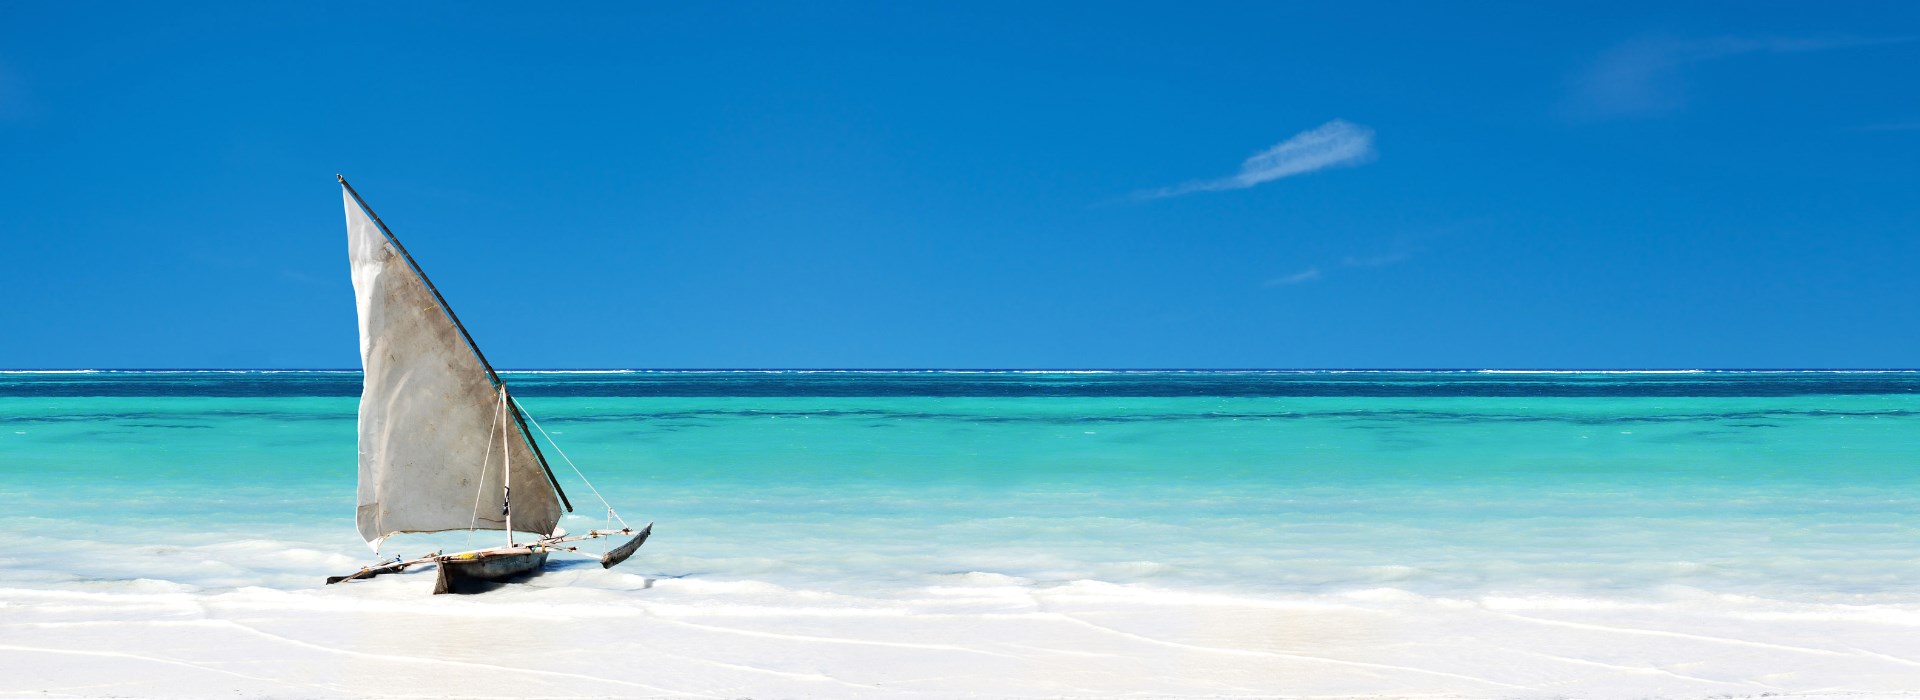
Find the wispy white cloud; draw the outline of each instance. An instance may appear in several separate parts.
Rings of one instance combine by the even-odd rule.
[[[1425,254],[1428,243],[1457,235],[1463,231],[1479,227],[1487,222],[1483,219],[1471,219],[1399,234],[1360,249],[1362,253],[1343,256],[1337,264],[1325,262],[1289,275],[1269,279],[1259,283],[1259,287],[1273,287],[1294,285],[1352,274],[1367,274],[1376,269],[1400,265]]]
[[[1221,178],[1197,181],[1136,193],[1134,198],[1144,200],[1157,199],[1205,191],[1244,189],[1266,182],[1331,167],[1363,164],[1376,158],[1372,129],[1342,120],[1336,119],[1315,128],[1298,134],[1246,159],[1236,174]]]
[[[1724,36],[1705,38],[1645,37],[1618,45],[1601,54],[1588,68],[1575,76],[1566,106],[1572,116],[1589,119],[1602,119],[1656,115],[1673,111],[1685,105],[1685,71],[1691,65],[1749,54],[1779,54],[1802,53],[1908,42],[1915,37],[1866,37],[1844,36],[1810,37],[1744,37]]]
[[[1406,261],[1413,256],[1414,251],[1409,248],[1399,248],[1389,252],[1377,255],[1361,256],[1349,256],[1342,259],[1340,265],[1345,267],[1368,268],[1386,267]],[[1289,286],[1318,281],[1327,276],[1321,267],[1317,265],[1288,275],[1265,280],[1260,286],[1265,287]]]
[[[1314,281],[1319,279],[1323,276],[1319,267],[1314,267],[1291,274],[1269,280],[1262,285],[1267,287],[1277,286],[1294,285]]]

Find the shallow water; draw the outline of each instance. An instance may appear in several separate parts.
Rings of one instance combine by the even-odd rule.
[[[870,589],[926,585],[957,573],[982,572],[1038,581],[1092,580],[1225,590],[1323,592],[1388,584],[1418,593],[1573,592],[1629,596],[1671,585],[1799,599],[1920,600],[1920,375],[1909,373],[1510,374],[1506,373],[665,373],[508,373],[524,404],[628,521],[658,520],[657,536],[631,565],[657,575]],[[354,558],[364,555],[352,531],[357,373],[121,373],[0,375],[0,494],[15,506],[0,516],[5,532],[137,533],[132,542],[195,546],[259,538]],[[142,572],[149,577],[198,586],[305,587],[319,571],[285,578],[240,570],[208,579],[190,570]],[[4,577],[41,586],[94,578],[63,557],[9,566]],[[576,531],[605,524],[605,513],[586,487],[556,459],[556,469],[578,511],[562,525]],[[498,539],[497,535],[394,539],[391,552]]]

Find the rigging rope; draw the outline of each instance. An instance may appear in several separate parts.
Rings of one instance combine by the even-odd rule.
[[[471,547],[471,540],[478,517],[478,508],[484,489],[486,466],[490,460],[491,450],[491,437],[499,426],[505,412],[504,392],[502,392],[502,401],[494,416],[494,420],[488,434],[486,452],[481,463],[481,471],[476,488],[476,493],[468,530],[467,546]]]
[[[626,522],[617,514],[613,508],[584,475],[571,461],[557,443],[551,437],[517,398],[511,398],[514,405],[518,407],[522,414],[542,435],[588,488],[603,503],[612,519],[618,520],[623,528],[631,529]]]

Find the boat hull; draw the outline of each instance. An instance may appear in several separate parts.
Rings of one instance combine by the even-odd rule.
[[[434,594],[453,593],[457,594],[478,593],[497,588],[504,583],[522,579],[537,574],[546,561],[548,552],[524,549],[470,552],[437,558],[438,574]]]

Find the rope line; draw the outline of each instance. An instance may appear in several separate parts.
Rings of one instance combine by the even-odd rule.
[[[597,498],[602,501],[611,519],[618,520],[623,528],[629,528],[626,522],[615,511],[609,502],[604,498],[551,437],[517,398],[510,398],[526,418],[554,448],[566,463]]]
[[[478,517],[478,509],[484,489],[486,466],[490,460],[491,450],[491,437],[499,426],[504,413],[504,402],[503,400],[494,415],[494,419],[489,431],[487,441],[487,450],[483,458],[480,469],[480,476],[477,480],[476,492],[468,529],[467,544],[470,548],[473,534]]]

